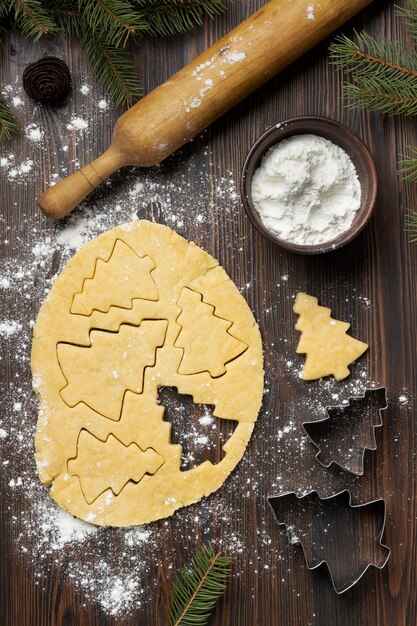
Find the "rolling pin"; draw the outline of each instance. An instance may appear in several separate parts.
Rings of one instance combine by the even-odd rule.
[[[271,0],[240,25],[160,86],[151,92],[121,116],[116,123],[110,147],[98,158],[45,191],[39,199],[39,207],[48,217],[59,218],[67,214],[112,173],[123,166],[147,167],[156,165],[191,139],[240,101],[326,37],[366,6],[373,0]]]

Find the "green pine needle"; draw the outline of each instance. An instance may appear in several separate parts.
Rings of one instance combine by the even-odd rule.
[[[212,17],[224,11],[225,6],[222,0],[133,0],[145,22],[148,30],[150,34],[166,36],[187,31],[198,25],[201,25],[205,14]]]
[[[400,167],[398,173],[402,176],[404,180],[411,182],[417,181],[417,149],[413,147],[409,146],[407,148],[411,154],[403,156],[399,163]]]
[[[12,136],[11,135],[18,132],[19,127],[5,101],[3,97],[0,94],[0,141],[5,138],[8,139]]]
[[[9,12],[12,12],[16,26],[27,36],[37,42],[42,35],[51,34],[55,34],[58,30],[57,26],[46,10],[42,5],[41,0],[10,0],[9,7]]]
[[[406,223],[405,228],[410,234],[410,243],[417,243],[417,211],[413,211],[409,210],[406,219]]]
[[[168,607],[170,626],[206,626],[217,601],[224,593],[230,575],[232,559],[214,552],[212,546],[202,546],[194,555],[189,565],[182,569],[174,583]]]
[[[71,37],[78,37],[80,33],[80,26],[83,22],[82,17],[82,13],[79,8],[76,0],[60,0],[60,3],[55,0],[43,0],[43,5],[52,19],[54,20],[57,25],[59,32],[63,32]]]
[[[81,36],[81,45],[87,56],[94,72],[99,82],[108,93],[117,106],[125,108],[129,107],[135,103],[141,94],[135,69],[133,63],[124,50],[108,44],[104,41],[98,33],[93,30],[85,29]]]
[[[351,76],[352,82],[345,83],[345,93],[349,100],[349,107],[354,108],[365,108],[391,114],[417,115],[417,53],[413,50],[407,50],[397,42],[382,38],[377,40],[366,33],[355,33],[354,41],[343,35],[336,38],[335,42],[330,47],[330,55],[331,61],[335,66]]]
[[[396,6],[396,14],[405,20],[405,25],[415,40],[417,37],[417,0],[410,0],[410,8],[408,9]]]
[[[78,0],[78,4],[79,8],[90,27],[99,33],[100,37],[109,45],[115,47],[124,47],[129,37],[134,35],[142,29],[146,28],[145,22],[141,15],[137,12],[130,2],[126,0]]]

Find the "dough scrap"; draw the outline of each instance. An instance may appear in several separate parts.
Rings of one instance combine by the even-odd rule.
[[[64,508],[81,519],[101,525],[126,526],[145,523],[172,515],[179,508],[196,502],[219,488],[243,456],[261,405],[263,390],[263,355],[259,329],[245,300],[215,259],[165,226],[141,221],[114,228],[88,244],[72,258],[57,279],[41,309],[35,326],[32,353],[33,386],[40,400],[36,442],[36,459],[40,479],[51,487],[51,496]],[[238,422],[234,433],[223,446],[224,457],[217,465],[207,461],[186,471],[181,471],[181,446],[171,442],[171,425],[164,420],[164,407],[158,404],[158,389],[162,387],[176,387],[180,394],[191,395],[196,403],[214,405],[214,415],[220,419],[231,419]]]
[[[332,375],[339,381],[347,377],[350,373],[348,366],[360,357],[368,348],[367,344],[357,340],[346,334],[351,325],[331,318],[331,309],[318,305],[317,298],[301,292],[297,294],[293,310],[300,316],[295,327],[302,334],[296,351],[300,354],[306,354],[306,359],[302,374],[303,380],[313,380]]]

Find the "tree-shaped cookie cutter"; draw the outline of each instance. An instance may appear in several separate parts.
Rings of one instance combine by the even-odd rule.
[[[326,407],[327,415],[324,419],[304,422],[303,426],[307,435],[317,449],[316,460],[326,468],[334,464],[355,475],[364,475],[364,458],[366,450],[376,450],[375,430],[383,425],[382,413],[387,407],[387,400],[386,387],[366,389],[362,395],[350,397],[347,404]]]
[[[278,525],[285,527],[290,544],[300,544],[309,570],[314,570],[323,565],[327,568],[334,589],[337,594],[342,594],[355,585],[372,565],[380,570],[385,566],[390,555],[390,549],[382,543],[385,526],[386,514],[385,500],[381,499],[354,505],[351,494],[347,489],[322,499],[316,490],[300,496],[293,492],[268,497],[268,503]]]

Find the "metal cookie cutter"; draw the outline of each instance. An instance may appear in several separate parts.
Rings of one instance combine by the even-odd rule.
[[[304,430],[317,449],[316,460],[325,467],[329,467],[333,462],[345,470],[356,475],[364,475],[364,456],[367,449],[376,451],[375,429],[383,425],[382,413],[387,407],[386,387],[367,389],[363,395],[349,398],[348,404],[337,406],[326,407],[327,417],[321,420],[303,423]]]
[[[332,496],[321,498],[316,490],[298,497],[293,491],[277,496],[269,496],[268,501],[277,524],[285,526],[288,539],[291,544],[300,544],[309,570],[313,570],[325,564],[328,570],[333,587],[337,594],[343,593],[355,585],[371,566],[381,569],[385,566],[390,555],[390,549],[381,542],[385,527],[386,511],[385,500],[379,499],[362,504],[352,505],[350,491],[344,490]]]

